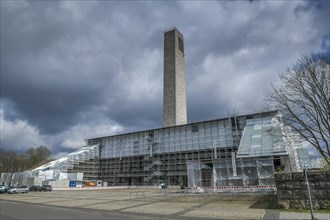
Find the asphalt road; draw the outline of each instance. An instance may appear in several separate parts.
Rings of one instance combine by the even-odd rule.
[[[109,189],[87,190],[55,190],[51,192],[32,192],[25,194],[3,194],[0,196],[1,206],[1,220],[10,219],[52,220],[59,219],[94,219],[98,220],[109,219],[143,219],[147,220],[151,219],[174,220],[229,219],[238,219],[242,220],[251,219],[262,219],[269,205],[270,195],[226,195],[209,193],[199,194],[183,192],[179,189],[146,189]]]
[[[93,211],[88,209],[84,209],[68,208],[49,206],[37,204],[32,204],[17,202],[6,201],[0,200],[0,220],[100,220],[119,219],[136,220],[166,219],[164,218],[157,218],[148,216],[130,215],[126,215],[121,213]]]

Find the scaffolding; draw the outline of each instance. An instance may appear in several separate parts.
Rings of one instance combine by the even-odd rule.
[[[23,171],[25,172],[6,173],[1,173],[0,180],[1,183],[6,186],[13,186],[22,185],[26,185],[26,179],[32,176],[32,172],[28,171]]]
[[[100,157],[99,178],[109,185],[159,185],[162,181],[169,185],[182,185],[192,187],[241,186],[262,186],[274,184],[274,172],[280,169],[285,171],[292,170],[290,148],[283,140],[281,125],[274,118],[277,112],[267,112],[256,114],[240,116],[232,115],[227,118],[172,127],[92,139],[86,140],[90,144],[101,144]]]
[[[39,178],[43,181],[47,181],[76,180],[80,181],[85,180],[98,180],[99,174],[99,155],[100,143],[92,146],[87,147],[83,147],[80,149],[71,153],[66,156],[50,162],[46,164],[29,171],[10,173],[1,173],[0,182],[7,186],[27,185],[27,179],[31,177],[35,177]]]
[[[31,171],[33,177],[40,177],[46,180],[95,180],[98,178],[99,158],[99,144],[87,147],[83,147],[80,149],[71,153],[66,156],[50,162],[42,166],[36,168]]]
[[[226,118],[177,126],[91,139],[86,140],[88,145],[63,157],[35,169],[31,173],[31,177],[40,177],[45,180],[102,180],[107,186],[150,185],[159,185],[164,183],[168,185],[178,185],[192,187],[253,186],[269,186],[274,185],[274,172],[300,171],[296,152],[300,145],[297,134],[292,133],[290,129],[284,127],[277,118],[277,112],[264,112],[250,115],[230,115]],[[1,182],[17,184],[19,179],[25,179],[17,174],[1,174]]]

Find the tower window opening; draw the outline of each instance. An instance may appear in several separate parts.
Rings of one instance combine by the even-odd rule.
[[[179,50],[183,53],[184,53],[184,49],[183,42],[182,38],[178,37],[178,44]]]

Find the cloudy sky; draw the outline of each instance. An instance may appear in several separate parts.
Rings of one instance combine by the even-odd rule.
[[[248,113],[259,111],[262,105],[264,89],[278,80],[278,75],[303,55],[314,53],[329,52],[329,1],[157,1],[1,1],[1,140],[1,148],[14,151],[24,151],[30,147],[36,147],[43,144],[48,146],[55,156],[83,147],[86,138],[162,127],[163,43],[163,31],[175,26],[184,35],[188,118],[189,122],[220,118],[229,112]]]

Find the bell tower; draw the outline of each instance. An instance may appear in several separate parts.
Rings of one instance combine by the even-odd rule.
[[[165,31],[164,36],[164,83],[163,106],[163,113],[164,127],[167,127],[185,124],[187,123],[186,94],[185,87],[185,76],[184,53],[184,44],[183,35],[175,28]]]

